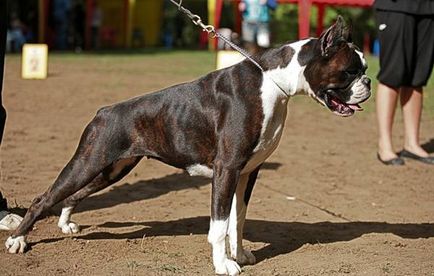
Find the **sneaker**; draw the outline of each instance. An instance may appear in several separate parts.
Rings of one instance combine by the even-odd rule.
[[[4,230],[9,231],[14,230],[18,227],[21,222],[23,218],[21,216],[11,213],[7,211],[0,211],[0,230]]]

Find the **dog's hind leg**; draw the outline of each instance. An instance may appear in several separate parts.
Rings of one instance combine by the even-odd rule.
[[[253,254],[248,250],[244,249],[242,245],[244,224],[246,216],[248,202],[250,198],[260,167],[259,165],[254,171],[249,174],[241,175],[232,204],[230,215],[228,232],[231,257],[235,259],[239,265],[251,265],[256,263],[256,260]]]
[[[86,166],[76,164],[76,160],[72,159],[67,165],[51,187],[43,194],[35,198],[19,226],[7,240],[5,245],[10,253],[23,253],[26,246],[25,236],[42,213],[67,197],[71,195],[93,180],[99,172],[93,171],[88,171],[84,173]]]
[[[77,205],[77,204],[90,195],[103,189],[117,182],[130,172],[139,162],[142,158],[142,156],[138,156],[136,157],[126,158],[117,161],[107,167],[90,183],[63,201],[63,208],[58,223],[58,227],[61,228],[62,232],[66,234],[78,233],[80,229],[78,224],[70,220],[71,214],[73,210]]]
[[[42,213],[57,203],[70,196],[85,186],[93,180],[108,166],[120,158],[123,153],[128,149],[128,142],[122,132],[111,125],[110,122],[117,119],[117,114],[107,109],[102,109],[86,128],[83,134],[76,152],[72,158],[64,168],[51,187],[43,194],[35,198],[19,226],[7,240],[5,245],[10,253],[24,252],[26,245],[25,236]]]

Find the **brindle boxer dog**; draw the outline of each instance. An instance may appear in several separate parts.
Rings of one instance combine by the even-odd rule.
[[[282,134],[287,112],[288,96],[305,93],[336,114],[342,116],[350,116],[361,109],[359,105],[370,97],[370,81],[365,73],[367,66],[362,54],[351,41],[350,33],[339,16],[337,21],[317,39],[311,38],[266,51],[263,55],[256,57],[264,72],[247,60],[226,69],[213,72],[195,81],[177,85],[100,109],[84,131],[75,154],[49,189],[33,201],[21,224],[6,242],[7,250],[12,253],[24,252],[26,245],[26,235],[42,212],[63,200],[63,207],[58,224],[64,234],[78,233],[80,227],[70,220],[72,210],[84,198],[118,181],[132,170],[143,157],[153,158],[176,167],[184,169],[192,175],[204,175],[212,178],[211,218],[208,239],[212,246],[213,263],[217,274],[237,275],[241,272],[240,265],[255,263],[255,258],[250,251],[243,249],[242,239],[246,210],[259,169],[268,156],[276,149]],[[228,236],[230,252],[226,253],[225,237]]]

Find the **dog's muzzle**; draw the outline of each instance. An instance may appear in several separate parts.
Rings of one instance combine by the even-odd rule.
[[[371,94],[370,89],[370,85],[371,81],[365,74],[360,77],[355,79],[346,86],[342,88],[336,87],[329,87],[323,90],[318,93],[318,101],[331,110],[334,114],[345,117],[351,116],[357,111],[361,111],[364,109],[359,105],[365,101],[369,98]],[[343,100],[343,97],[339,95],[350,95],[347,100]]]

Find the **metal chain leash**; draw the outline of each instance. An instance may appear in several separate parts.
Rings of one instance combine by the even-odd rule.
[[[202,22],[201,17],[197,15],[192,13],[191,11],[184,7],[182,5],[183,0],[179,0],[179,2],[174,0],[170,0],[173,4],[177,6],[179,11],[180,11],[187,15],[194,24],[202,28],[202,30],[208,33],[213,38],[221,39],[231,47],[242,55],[251,62],[264,73],[265,71],[261,65],[253,59],[253,57],[244,50],[232,42],[227,38],[216,31],[214,25],[206,25]],[[270,77],[270,78],[281,91],[284,94],[289,98],[289,94],[283,90],[281,86],[279,85]]]
[[[180,11],[187,15],[194,24],[202,28],[202,30],[206,32],[211,35],[212,38],[216,38],[221,39],[231,47],[235,50],[237,51],[249,60],[264,73],[264,69],[243,49],[236,45],[227,38],[216,31],[214,26],[212,25],[206,25],[202,22],[201,17],[195,14],[194,14],[189,10],[182,6],[182,4],[183,0],[179,0],[179,2],[178,2],[174,0],[170,0],[173,4],[177,6]]]

